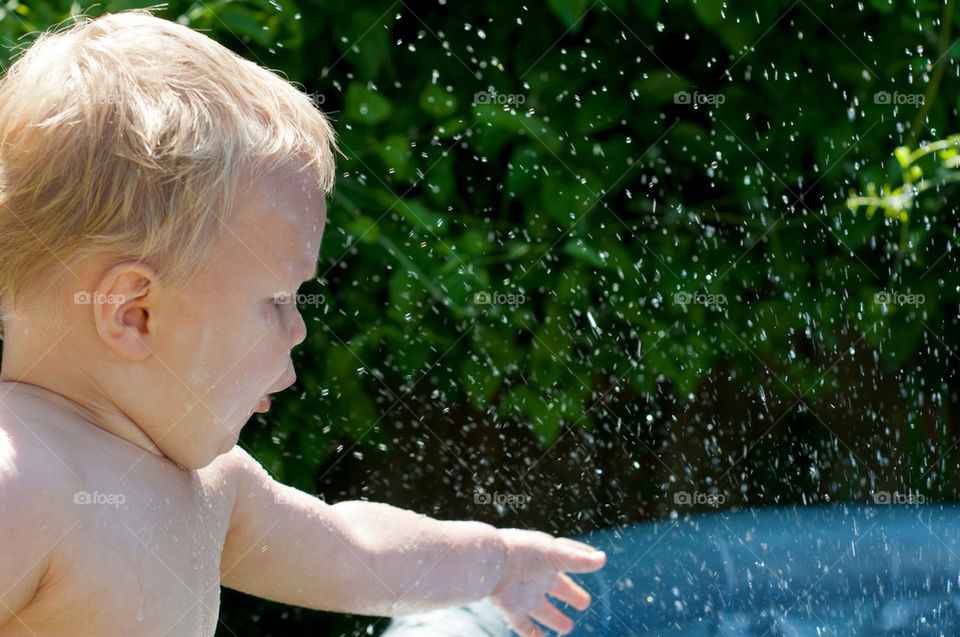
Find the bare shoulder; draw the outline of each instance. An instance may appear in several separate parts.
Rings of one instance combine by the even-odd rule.
[[[52,430],[34,416],[14,413],[4,401],[0,400],[0,495],[0,510],[11,505],[41,511],[50,521],[59,520],[58,512],[66,514],[70,511],[62,507],[55,496],[65,493],[72,493],[79,483],[75,463],[67,447]]]
[[[292,505],[310,509],[312,497],[292,487],[276,481],[256,458],[236,445],[231,451],[220,456],[201,471],[205,483],[219,483],[219,488],[228,491],[227,497],[232,506],[228,532],[228,549],[230,539],[244,538],[250,534],[254,536],[263,532],[263,528],[275,524],[274,515],[279,513],[279,507]]]
[[[0,588],[0,627],[30,601],[49,574],[57,553],[56,549],[77,522],[71,515],[70,499],[75,492],[77,483],[61,453],[55,440],[46,440],[42,428],[10,411],[7,405],[0,403],[0,544],[6,548],[0,552],[0,581],[6,584]]]
[[[262,465],[237,444],[230,451],[215,458],[210,464],[199,471],[207,481],[219,480],[224,486],[235,485],[246,480],[268,475]]]
[[[207,488],[215,491],[233,501],[240,497],[247,497],[253,492],[271,488],[273,481],[263,466],[246,451],[237,445],[228,452],[219,456],[209,465],[198,472]]]

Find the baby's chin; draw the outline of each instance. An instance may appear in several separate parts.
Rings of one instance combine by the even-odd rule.
[[[184,427],[178,434],[167,437],[161,436],[159,442],[155,443],[166,457],[178,465],[186,469],[196,470],[206,467],[218,457],[233,450],[237,444],[242,430],[254,413],[265,413],[270,405],[269,395],[266,400],[261,399],[259,404],[252,405],[250,400],[236,403],[225,416],[199,422],[181,423]],[[246,407],[246,412],[241,411]]]
[[[228,437],[225,441],[223,446],[219,450],[218,448],[217,456],[225,454],[232,450],[238,443],[240,431],[239,430],[233,435]]]
[[[232,450],[238,441],[239,433],[222,436],[206,445],[199,445],[195,444],[185,449],[160,449],[167,458],[183,469],[188,470],[198,470],[207,467],[218,457]]]
[[[211,450],[207,457],[199,459],[199,462],[207,461],[201,466],[196,468],[198,469],[208,465],[218,457],[227,453],[234,449],[238,442],[240,433],[240,427],[233,434],[227,434],[220,440],[220,444],[215,449]]]

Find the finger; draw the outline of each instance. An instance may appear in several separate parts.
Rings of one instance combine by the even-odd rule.
[[[585,543],[568,538],[563,537],[559,537],[555,539],[560,543],[570,548],[588,553],[594,553],[597,549]]]
[[[558,549],[554,554],[555,558],[555,566],[558,571],[581,573],[593,572],[601,568],[606,563],[606,556],[604,552],[591,549],[587,552],[580,548],[573,548],[567,544]]]
[[[574,623],[570,618],[566,616],[546,600],[547,599],[542,597],[530,612],[531,617],[549,628],[565,635],[572,631]]]
[[[591,598],[590,594],[577,584],[568,576],[562,573],[558,573],[551,585],[546,592],[557,599],[571,605],[575,608],[582,611],[587,609],[591,602]]]
[[[508,622],[510,628],[515,632],[522,637],[544,637],[543,632],[527,617],[517,617]]]

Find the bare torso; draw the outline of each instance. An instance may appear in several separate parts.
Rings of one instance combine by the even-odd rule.
[[[50,561],[31,600],[0,628],[0,637],[73,637],[114,635],[152,637],[211,637],[218,622],[220,587],[220,558],[231,515],[236,489],[218,461],[198,471],[185,470],[167,459],[149,453],[96,427],[68,408],[45,401],[38,392],[9,392],[0,402],[0,435],[6,435],[8,451],[15,450],[17,470],[55,472],[57,488],[46,494],[66,516],[54,521],[59,539],[45,558]]]

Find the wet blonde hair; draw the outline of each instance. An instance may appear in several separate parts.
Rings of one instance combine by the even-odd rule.
[[[59,297],[74,265],[98,253],[116,254],[116,262],[132,259],[152,265],[164,282],[174,288],[194,275],[222,234],[238,194],[251,179],[295,158],[327,195],[334,184],[334,153],[338,152],[334,131],[311,97],[272,72],[237,55],[203,34],[138,9],[93,19],[81,17],[74,24],[39,35],[0,81],[0,319],[28,289]]]

